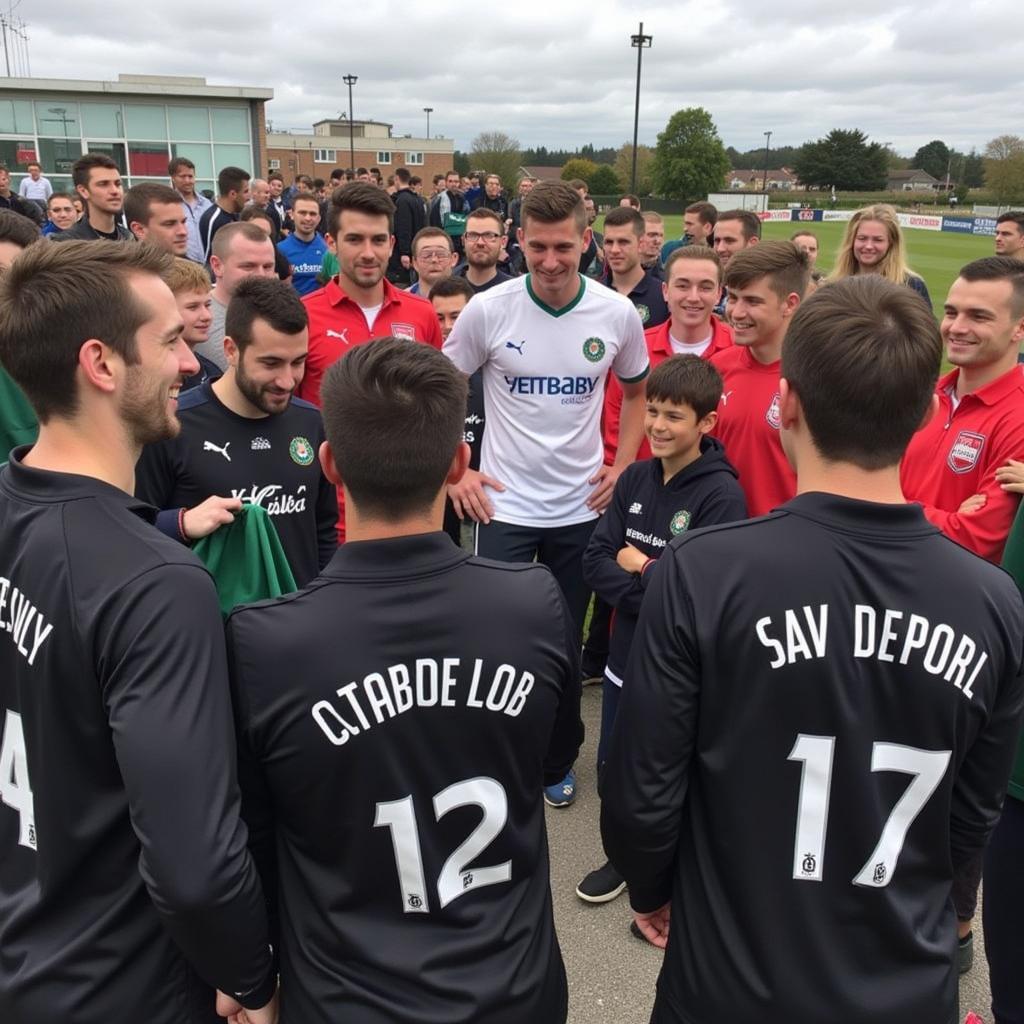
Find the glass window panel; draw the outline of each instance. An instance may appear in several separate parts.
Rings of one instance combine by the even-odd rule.
[[[28,163],[38,160],[34,138],[25,140],[0,140],[0,162],[12,171],[25,169]],[[48,168],[44,168],[44,174],[47,173]]]
[[[192,143],[181,143],[173,142],[171,146],[172,155],[186,158],[192,161],[195,166],[197,178],[214,178],[214,166],[210,144]]]
[[[214,141],[220,143],[249,143],[250,139],[249,133],[248,110],[241,108],[219,108],[215,107],[210,110],[212,123]]]
[[[73,164],[83,154],[80,140],[44,139],[39,140],[39,161],[45,170],[58,174],[70,174]]]
[[[125,125],[121,104],[91,103],[81,103],[82,134],[86,136],[95,136],[99,138],[123,138],[125,134]]]
[[[214,162],[218,171],[227,166],[234,166],[251,171],[252,153],[249,145],[214,145]]]
[[[170,136],[171,140],[209,140],[210,135],[209,109],[205,106],[190,107],[182,106],[168,106],[168,112]]]
[[[166,143],[154,143],[129,141],[128,145],[129,161],[129,173],[134,176],[158,177],[166,178],[168,166],[168,149]]]
[[[81,138],[78,107],[78,103],[65,103],[58,100],[35,102],[35,110],[38,126],[38,135],[56,138]]]
[[[34,134],[33,113],[31,100],[2,100],[0,104],[0,132],[9,134],[20,133]]]
[[[128,168],[124,143],[114,142],[100,142],[86,141],[86,151],[92,153],[100,153],[109,156],[114,161],[122,175],[127,174]]]
[[[167,140],[167,132],[165,107],[161,105],[125,104],[126,133],[129,137],[149,140]]]

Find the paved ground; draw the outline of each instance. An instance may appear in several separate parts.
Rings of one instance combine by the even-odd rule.
[[[661,958],[661,952],[633,938],[628,929],[630,914],[626,895],[604,906],[586,905],[577,898],[573,889],[584,873],[603,861],[598,835],[598,803],[594,762],[600,710],[600,686],[584,688],[583,714],[588,736],[578,763],[579,795],[573,807],[559,810],[547,808],[555,918],[569,980],[570,1002],[569,1024],[647,1024]],[[990,1022],[988,975],[981,940],[980,910],[975,926],[975,967],[961,983],[961,1018],[971,1009]]]

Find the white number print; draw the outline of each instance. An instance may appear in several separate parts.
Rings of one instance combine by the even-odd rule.
[[[507,798],[503,787],[492,778],[478,777],[453,784],[432,797],[434,814],[438,822],[451,810],[465,806],[477,806],[483,811],[481,821],[460,846],[446,859],[437,881],[437,897],[441,908],[474,889],[509,881],[511,877],[511,862],[469,869],[464,866],[478,857],[499,834],[507,821]],[[429,913],[427,889],[412,795],[399,800],[377,803],[374,827],[386,827],[390,829],[405,913]]]
[[[37,841],[34,817],[34,801],[28,774],[26,749],[21,715],[8,709],[5,714],[3,734],[0,743],[0,800],[19,814],[19,845],[36,851]]]
[[[851,882],[856,885],[882,889],[891,881],[909,829],[945,775],[952,751],[930,751],[892,743],[876,742],[872,745],[871,772],[893,771],[914,776],[887,819],[878,842],[860,871]],[[820,881],[823,876],[823,859],[829,807],[835,737],[799,734],[787,760],[803,762],[794,846],[793,878],[802,881]]]

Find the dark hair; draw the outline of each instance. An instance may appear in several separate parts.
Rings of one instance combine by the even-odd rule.
[[[670,278],[671,270],[675,263],[681,260],[704,260],[714,263],[717,268],[717,273],[719,284],[722,279],[722,269],[720,257],[710,246],[699,244],[692,244],[674,249],[665,264],[663,272],[663,280],[667,283]]]
[[[942,340],[932,311],[912,290],[872,274],[844,278],[818,289],[792,316],[783,346],[781,373],[800,400],[807,426],[817,450],[828,461],[849,463],[869,471],[896,465],[923,419],[931,401],[942,360]]]
[[[996,217],[996,224],[1007,222],[1013,222],[1017,226],[1019,233],[1024,234],[1024,211],[1007,211]]]
[[[575,178],[568,181],[569,187],[577,191],[583,190],[585,192],[589,191],[589,186],[587,182],[580,178]]]
[[[225,315],[224,335],[232,339],[241,353],[252,343],[254,320],[264,321],[277,332],[289,335],[296,335],[308,327],[308,314],[293,286],[275,278],[263,277],[249,277],[242,280],[229,302]]]
[[[267,178],[268,183],[271,181],[278,181],[284,184],[284,176],[278,171],[274,171],[267,175],[269,176]]]
[[[72,169],[72,181],[75,186],[88,187],[91,169],[98,168],[119,171],[117,164],[107,155],[99,153],[87,153],[74,162]]]
[[[718,213],[715,224],[728,220],[735,220],[741,222],[741,229],[745,240],[749,242],[753,238],[760,239],[762,232],[761,221],[757,214],[747,210],[735,209]]]
[[[524,231],[530,218],[544,224],[557,223],[569,218],[573,219],[578,230],[582,234],[587,225],[587,213],[581,196],[569,183],[561,181],[541,181],[522,200],[520,221]]]
[[[349,209],[369,216],[386,216],[388,220],[388,232],[392,234],[395,208],[394,203],[389,195],[378,187],[367,182],[356,181],[340,187],[333,192],[328,210],[326,230],[333,236],[337,235],[341,214]]]
[[[624,206],[618,206],[610,210],[605,217],[604,224],[605,228],[609,227],[626,226],[631,227],[634,234],[639,238],[643,236],[646,229],[646,225],[642,215],[636,208]]]
[[[709,361],[693,355],[673,355],[658,365],[647,378],[646,395],[648,400],[662,400],[678,405],[686,405],[694,409],[698,422],[717,408],[722,395],[723,383],[719,372]]]
[[[412,186],[421,185],[422,183],[422,177],[418,175],[411,175],[409,180]]]
[[[411,178],[411,174],[407,168],[403,167],[399,167],[395,169],[393,176],[396,180],[406,185],[409,184]]]
[[[356,347],[330,367],[322,380],[321,397],[324,426],[335,464],[354,503],[362,514],[393,522],[428,509],[438,497],[463,434],[467,394],[467,381],[450,360],[435,348],[404,339],[389,337]]]
[[[241,191],[246,183],[252,178],[249,172],[234,166],[229,166],[224,168],[219,172],[217,180],[219,196],[224,197],[233,191]]]
[[[307,186],[307,188],[314,189],[314,181],[311,176],[304,174],[298,174],[295,178],[295,184],[301,183]]]
[[[725,268],[723,282],[727,288],[734,289],[746,287],[763,278],[768,278],[768,285],[780,300],[794,292],[802,298],[806,290],[809,277],[809,259],[806,253],[791,241],[775,240],[747,248],[733,254]]]
[[[433,176],[432,183],[435,185],[440,182],[444,181],[446,176],[443,174],[436,174]]]
[[[973,261],[962,268],[958,276],[967,282],[1008,280],[1012,288],[1011,299],[1011,312],[1014,319],[1024,315],[1024,261],[1005,256],[990,256]]]
[[[718,210],[712,203],[704,201],[700,201],[691,204],[685,208],[684,213],[696,213],[703,224],[714,226],[719,218]]]
[[[429,292],[428,299],[461,296],[466,298],[467,302],[474,297],[475,292],[465,277],[458,275],[451,275],[436,282]]]
[[[134,296],[129,278],[140,273],[163,277],[172,266],[172,256],[154,247],[137,244],[113,246],[103,241],[71,241],[59,245],[43,244],[29,246],[0,278],[0,362],[27,396],[42,424],[54,416],[71,417],[78,408],[76,377],[80,349],[87,340],[100,339],[130,365],[138,363],[136,333],[152,312]]]
[[[249,222],[258,219],[268,222],[271,227],[271,237],[276,238],[277,231],[275,222],[272,216],[267,209],[254,205],[246,205],[239,215],[239,222]]]
[[[345,176],[345,171],[341,168],[335,167],[330,173],[329,177],[331,181],[335,181],[343,179]]]
[[[440,228],[432,226],[428,226],[419,230],[412,239],[411,248],[412,257],[415,258],[418,251],[419,243],[429,238],[435,238],[439,240],[443,240],[451,253],[453,250],[451,237]]]
[[[298,193],[292,197],[292,208],[294,211],[295,204],[300,201],[316,203],[319,211],[320,205],[320,201],[315,193],[308,193]]]
[[[640,199],[636,196],[632,194],[625,194],[620,199],[620,206],[623,200],[625,200],[629,208],[639,211],[641,206]]]
[[[69,193],[60,191],[54,191],[47,200],[47,208],[54,199],[64,199],[73,203],[74,198],[80,198]]]
[[[181,167],[186,167],[194,172],[195,164],[189,159],[181,156],[170,159],[168,166],[168,176],[173,177]]]
[[[151,208],[153,204],[172,204],[180,208],[182,203],[181,196],[171,188],[163,184],[154,182],[144,182],[133,186],[126,191],[124,199],[124,214],[128,224],[135,222],[146,225],[152,215]]]
[[[23,249],[30,245],[41,237],[41,231],[37,224],[26,216],[9,209],[0,209],[0,241],[10,242]]]
[[[501,236],[506,234],[505,222],[497,212],[487,207],[481,206],[471,211],[467,217],[467,223],[469,219],[490,219],[494,221],[498,227],[498,232]]]
[[[812,230],[805,228],[801,228],[795,232],[790,236],[790,240],[794,242],[797,238],[804,237],[813,237],[817,243],[818,237]]]

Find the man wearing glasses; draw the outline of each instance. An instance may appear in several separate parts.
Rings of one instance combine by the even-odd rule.
[[[431,290],[438,281],[451,276],[457,260],[450,238],[442,229],[435,227],[425,227],[414,236],[412,244],[412,267],[418,277],[408,290],[409,293],[428,297]]]
[[[504,222],[498,213],[486,207],[480,207],[468,215],[464,237],[466,263],[455,273],[466,278],[475,293],[482,292],[510,279],[510,275],[498,270],[497,265],[507,240]]]

